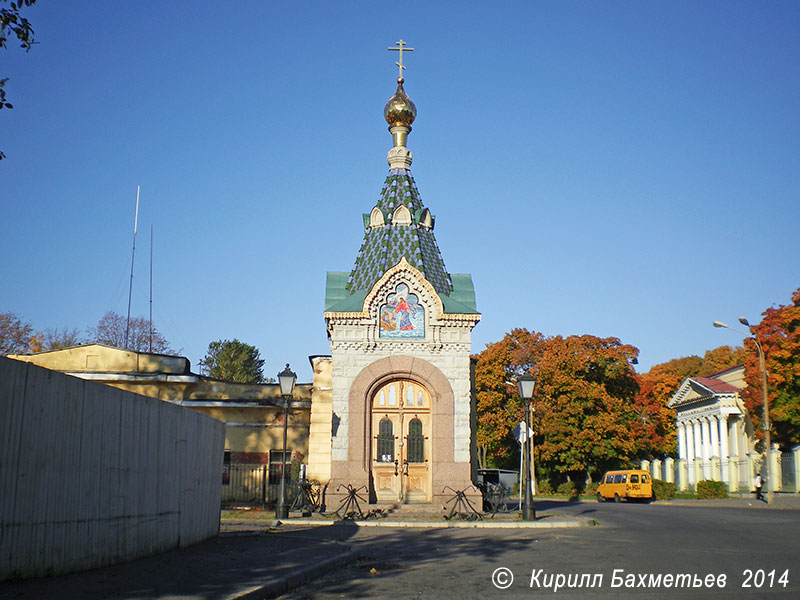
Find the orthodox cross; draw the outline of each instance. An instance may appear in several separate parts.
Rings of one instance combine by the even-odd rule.
[[[389,50],[399,51],[399,60],[395,63],[399,68],[399,77],[403,77],[403,70],[406,68],[403,64],[403,51],[413,51],[413,48],[405,48],[406,43],[401,38],[397,43],[396,41],[397,46],[386,48]]]

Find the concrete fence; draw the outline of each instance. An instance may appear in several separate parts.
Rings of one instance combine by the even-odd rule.
[[[6,358],[0,357],[0,579],[62,573],[118,562],[198,542],[218,533],[224,434],[224,424],[196,412],[156,400]]]

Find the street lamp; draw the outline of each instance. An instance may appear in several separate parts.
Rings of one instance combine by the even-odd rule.
[[[714,321],[713,326],[720,328],[727,328],[749,337],[754,343],[756,347],[759,359],[759,363],[761,374],[761,382],[763,402],[763,427],[765,435],[765,442],[766,448],[764,464],[765,474],[767,486],[767,503],[772,504],[774,499],[773,484],[770,474],[771,448],[771,439],[767,387],[767,374],[763,349],[752,328],[748,321],[745,317],[739,317],[738,321],[749,329],[749,333],[733,327],[719,321]]]
[[[284,418],[283,421],[283,447],[281,463],[281,476],[279,494],[276,506],[276,519],[284,519],[288,517],[288,508],[286,504],[286,497],[285,493],[286,481],[286,459],[288,420],[288,412],[296,380],[296,374],[290,370],[288,362],[285,369],[278,374],[280,392],[283,399]]]
[[[530,417],[530,404],[533,397],[535,382],[535,377],[525,374],[519,378],[517,382],[519,394],[525,404],[525,440],[523,446],[523,462],[524,478],[523,482],[525,487],[524,497],[523,516],[523,520],[535,520],[535,509],[533,505],[531,490],[530,437],[529,432],[532,431]]]

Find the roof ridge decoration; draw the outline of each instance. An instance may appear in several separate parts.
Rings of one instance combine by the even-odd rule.
[[[410,170],[413,155],[406,147],[407,137],[416,116],[416,108],[403,89],[403,74],[402,52],[414,50],[406,47],[402,39],[390,50],[399,50],[400,58],[397,64],[400,70],[397,90],[384,107],[384,115],[395,144],[386,157],[390,168],[377,203],[368,214],[362,215],[365,230],[364,239],[347,282],[346,289],[351,295],[358,291],[370,291],[377,280],[403,258],[429,280],[438,294],[449,295],[453,290],[452,280],[446,268],[434,236],[435,218],[423,204],[417,187]]]

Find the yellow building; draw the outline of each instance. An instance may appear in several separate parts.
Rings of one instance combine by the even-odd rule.
[[[13,359],[25,362],[87,380],[94,381],[189,408],[226,423],[224,470],[222,476],[224,501],[253,501],[274,498],[280,475],[283,434],[283,402],[278,384],[245,384],[220,381],[191,372],[190,362],[186,357],[134,352],[98,344],[88,344],[65,349],[26,355],[8,355]],[[287,429],[287,464],[304,465],[308,457],[309,418],[311,403],[311,384],[298,383],[295,387],[290,407]],[[305,467],[295,466],[295,472]]]

